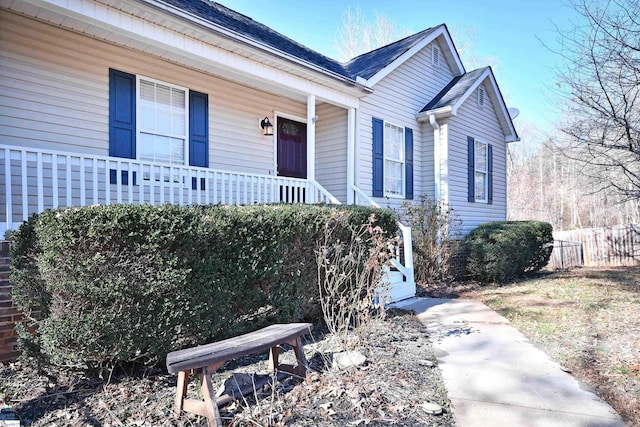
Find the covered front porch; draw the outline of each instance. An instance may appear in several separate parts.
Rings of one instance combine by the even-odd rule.
[[[124,0],[92,2],[90,9],[79,2],[65,3],[35,0],[18,0],[0,7],[2,40],[0,65],[7,86],[0,136],[0,239],[29,216],[50,208],[119,203],[180,204],[344,203],[370,204],[375,203],[355,186],[358,99],[371,91],[350,78],[292,57],[246,36],[236,33],[196,16],[187,16],[177,10],[157,8],[158,4]],[[287,159],[287,144],[298,144],[294,160]],[[270,134],[260,124],[266,117],[274,125]],[[130,132],[126,146],[121,143],[121,131]],[[158,149],[157,142],[170,140],[171,146]],[[405,254],[410,254],[410,238],[405,241]],[[118,122],[124,115],[129,120],[125,127]],[[165,20],[168,12],[175,19]],[[151,150],[150,138],[156,138]]]
[[[4,236],[5,232],[16,228],[31,215],[49,209],[102,204],[162,204],[167,203],[183,205],[202,204],[236,204],[241,205],[275,203],[325,203],[340,204],[340,201],[314,180],[188,166],[172,165],[104,156],[10,146],[0,146],[0,186],[4,191],[0,192],[0,204],[5,207],[0,214],[0,236]]]
[[[0,240],[5,240],[7,231],[17,229],[29,216],[50,209],[95,205],[126,204],[150,204],[159,205],[167,203],[183,205],[222,204],[243,205],[277,203],[317,203],[340,204],[340,201],[315,180],[196,167],[164,164],[105,156],[0,145],[0,205],[4,208],[0,213]],[[391,260],[392,269],[386,273],[385,280],[391,302],[415,295],[410,227],[401,226],[403,249],[398,248],[397,257]],[[358,204],[378,206],[375,202],[353,186]]]

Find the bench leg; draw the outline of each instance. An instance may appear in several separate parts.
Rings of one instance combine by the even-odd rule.
[[[279,364],[278,362],[280,350],[280,346],[279,345],[271,348],[269,354],[269,362],[268,367],[271,372],[276,372],[278,368]]]
[[[296,373],[301,377],[306,377],[307,367],[307,363],[305,355],[303,349],[302,342],[300,337],[298,337],[293,348],[297,361]]]
[[[174,411],[179,417],[182,411],[184,403],[184,399],[186,395],[188,383],[188,371],[180,371],[178,374],[176,393],[174,404]]]
[[[222,427],[222,421],[219,412],[211,379],[211,373],[208,367],[204,367],[202,373],[202,391],[205,403],[206,418],[210,427]]]
[[[301,338],[299,337],[296,339],[285,342],[292,347],[296,356],[297,362],[296,366],[285,364],[280,364],[278,360],[280,350],[280,346],[275,346],[270,349],[269,358],[269,368],[272,372],[281,371],[296,375],[303,378],[306,376],[307,366],[307,362],[304,353]]]

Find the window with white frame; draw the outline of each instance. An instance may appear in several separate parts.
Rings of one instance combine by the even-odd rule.
[[[390,123],[385,122],[384,129],[384,191],[386,196],[397,197],[404,197],[405,163],[405,157],[404,128]]]
[[[137,103],[138,107],[137,128],[138,132],[137,147],[138,159],[163,163],[185,165],[187,157],[188,126],[187,89],[152,79],[138,76],[138,96]]]
[[[475,167],[475,185],[474,189],[475,193],[475,200],[481,202],[487,202],[488,188],[488,145],[482,142],[476,140],[474,149]]]

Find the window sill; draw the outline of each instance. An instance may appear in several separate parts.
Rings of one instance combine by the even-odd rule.
[[[385,198],[394,199],[405,199],[405,197],[404,195],[392,194],[385,194],[384,196]]]

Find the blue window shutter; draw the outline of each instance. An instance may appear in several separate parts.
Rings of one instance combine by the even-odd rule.
[[[197,190],[198,188],[198,182],[196,177],[192,177],[192,188],[193,190]],[[201,178],[200,181],[200,189],[202,190],[206,190],[206,180],[205,178]]]
[[[382,119],[372,118],[373,150],[373,180],[372,195],[375,197],[383,197],[384,189],[384,150],[383,133],[384,131]]]
[[[409,128],[405,128],[405,199],[413,199],[413,135],[413,131]]]
[[[488,180],[487,187],[488,203],[491,204],[493,203],[493,150],[491,145],[488,145],[488,166],[487,164],[488,172]]]
[[[468,137],[468,202],[475,202],[475,157],[474,153],[475,145],[475,141],[473,137]]]
[[[208,105],[208,96],[209,95],[189,90],[189,166],[209,167],[209,146]]]
[[[109,69],[109,155],[113,157],[132,158],[136,158],[136,79],[134,75],[111,69]]]

